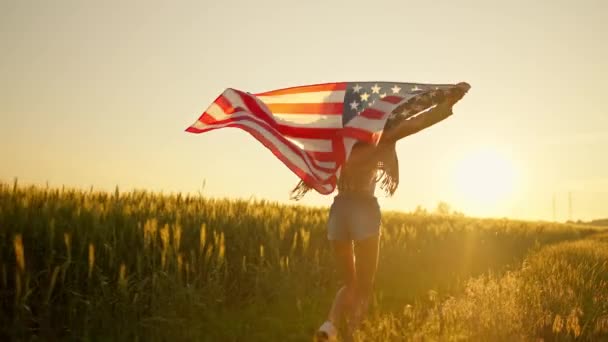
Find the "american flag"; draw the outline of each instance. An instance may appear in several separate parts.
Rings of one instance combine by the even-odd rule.
[[[385,125],[390,122],[409,118],[437,104],[458,91],[458,86],[453,84],[433,84],[378,82],[342,82],[293,87],[254,94],[230,88],[225,90],[186,131],[193,133],[201,133],[225,127],[237,127],[249,133],[266,147],[293,172],[309,186],[322,194],[329,194],[334,191],[341,167],[347,159],[354,144],[359,141],[374,144],[379,142]]]

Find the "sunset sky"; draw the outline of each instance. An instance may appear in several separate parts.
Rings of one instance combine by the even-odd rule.
[[[584,220],[608,216],[608,2],[603,0],[475,1],[184,1],[166,2],[140,1],[9,1],[0,1],[0,181],[10,182],[17,176],[22,183],[104,189],[147,189],[153,191],[198,193],[219,197],[260,198],[290,203],[289,192],[299,179],[249,134],[237,129],[224,129],[198,135],[183,132],[225,88],[230,87],[253,93],[297,85],[346,81],[382,81],[436,83],[470,82],[472,89],[455,107],[453,117],[398,143],[402,183],[394,198],[386,198],[377,191],[383,209],[409,211],[420,205],[433,210],[439,201],[446,201],[455,209],[472,216],[553,220],[552,200],[555,194],[557,220],[568,220],[568,192],[572,197],[572,218]],[[301,203],[309,205],[330,205],[332,197],[311,193]]]

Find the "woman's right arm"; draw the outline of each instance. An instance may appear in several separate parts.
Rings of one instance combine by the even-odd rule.
[[[390,142],[394,142],[409,135],[416,133],[441,121],[452,115],[452,107],[467,93],[470,88],[470,84],[462,82],[457,85],[459,90],[457,93],[453,93],[449,98],[432,108],[410,119],[405,120],[388,130],[384,131],[382,137],[381,141]]]
[[[414,134],[437,123],[452,115],[452,104],[443,103],[410,119],[405,120],[392,128],[384,132],[380,141],[395,142],[407,136]]]

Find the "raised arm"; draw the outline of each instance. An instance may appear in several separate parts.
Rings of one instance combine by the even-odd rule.
[[[407,136],[418,132],[439,122],[452,115],[452,106],[463,97],[470,87],[467,83],[462,82],[457,85],[463,90],[460,96],[455,96],[424,112],[410,119],[404,120],[397,125],[383,132],[382,137],[377,146],[370,144],[360,142],[354,145],[350,155],[345,165],[355,167],[372,161],[372,159],[376,161],[383,158],[394,151],[394,145],[398,140]]]
[[[393,142],[410,135],[416,133],[437,123],[452,115],[451,104],[442,103],[410,119],[405,120],[397,125],[384,132],[380,141],[389,142]]]
[[[463,97],[470,88],[469,84],[462,82],[457,85],[462,90],[457,96],[453,96],[432,108],[410,119],[405,120],[393,127],[383,132],[381,142],[395,142],[400,139],[418,132],[439,122],[452,115],[452,106]]]

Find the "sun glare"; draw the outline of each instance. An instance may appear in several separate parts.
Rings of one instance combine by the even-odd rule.
[[[458,196],[465,202],[466,206],[474,206],[474,209],[488,209],[495,206],[501,202],[508,200],[514,190],[516,179],[516,171],[513,162],[496,150],[488,149],[484,149],[471,152],[458,162],[455,168],[454,177],[454,184],[456,188]]]

